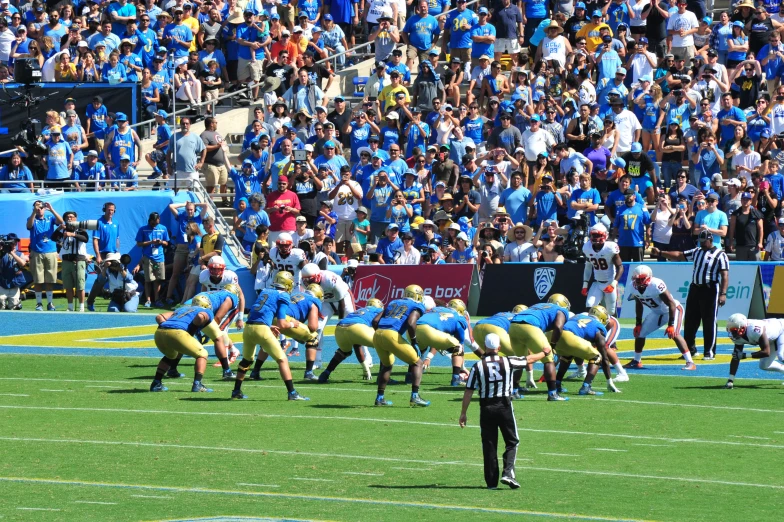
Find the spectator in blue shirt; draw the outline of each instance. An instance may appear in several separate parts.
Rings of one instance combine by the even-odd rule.
[[[694,236],[698,235],[702,230],[708,230],[713,236],[713,242],[714,246],[720,249],[722,248],[721,241],[721,237],[726,237],[729,223],[726,213],[718,209],[719,195],[715,192],[710,192],[705,196],[706,204],[706,208],[697,212],[692,230]]]
[[[62,218],[48,202],[35,201],[31,215],[27,219],[26,227],[30,232],[30,267],[35,285],[36,311],[43,311],[42,294],[45,290],[48,302],[47,310],[51,311],[55,310],[52,300],[52,287],[57,281],[57,245],[51,238],[54,233],[64,222]]]
[[[152,212],[149,216],[147,225],[142,227],[137,231],[136,240],[136,245],[142,249],[142,257],[137,268],[141,267],[144,272],[146,302],[144,306],[149,309],[154,301],[156,307],[162,308],[164,304],[160,299],[160,287],[165,278],[165,262],[164,253],[170,239],[167,228],[160,224],[160,217],[158,212]]]
[[[61,140],[61,130],[59,126],[53,126],[49,128],[50,135],[50,139],[47,145],[47,154],[42,158],[43,162],[47,169],[46,181],[56,182],[70,179],[73,166],[73,153],[70,146],[67,142]],[[60,183],[55,183],[51,186],[60,186]]]
[[[692,151],[692,161],[694,164],[694,171],[692,181],[693,184],[697,179],[705,177],[711,178],[713,174],[720,173],[725,162],[724,153],[716,143],[716,140],[711,133],[702,142],[693,146]],[[731,129],[734,133],[734,126],[730,126]]]
[[[650,223],[650,215],[646,208],[636,203],[637,194],[629,188],[625,195],[625,206],[619,209],[614,221],[613,227],[620,251],[621,260],[629,262],[633,261],[642,262],[646,237],[646,228]]]
[[[531,192],[523,186],[522,172],[516,171],[511,174],[510,181],[510,186],[501,193],[498,205],[500,207],[504,207],[509,214],[513,223],[523,223],[527,221],[528,211],[531,202],[532,196]]]
[[[4,165],[0,171],[0,181],[15,182],[13,183],[6,183],[0,184],[0,193],[28,193],[33,191],[33,178],[30,169],[23,164],[19,152],[13,152],[8,164]]]
[[[398,236],[399,229],[398,225],[394,223],[390,223],[386,229],[386,235],[377,241],[376,253],[380,254],[379,262],[382,264],[394,264],[396,252],[404,246],[402,241]]]
[[[596,223],[596,212],[601,202],[601,197],[597,189],[591,187],[591,176],[587,172],[579,175],[579,181],[580,187],[572,192],[569,202],[569,207],[566,215],[570,219],[574,218],[577,211],[582,211],[589,216],[591,227]]]
[[[721,99],[721,103],[722,107],[716,116],[719,122],[720,141],[720,145],[723,145],[734,138],[735,126],[745,126],[747,119],[743,110],[738,107],[733,106],[732,99],[732,94],[728,93],[723,93]],[[714,240],[714,245],[718,244]]]
[[[494,45],[496,37],[496,29],[492,24],[488,23],[490,19],[489,11],[485,6],[478,9],[478,15],[479,23],[471,29],[470,35],[472,40],[471,61],[473,66],[477,65],[481,56],[486,55],[490,57],[494,56]]]
[[[542,176],[540,188],[535,197],[535,209],[536,215],[533,221],[534,228],[538,228],[542,222],[548,221],[557,220],[557,211],[558,207],[564,205],[560,194],[555,190],[553,177],[548,172]]]
[[[429,59],[429,52],[434,48],[441,31],[438,20],[428,12],[428,7],[420,2],[416,5],[416,14],[407,19],[406,23],[402,31],[400,31],[401,40],[408,46],[407,51],[407,61],[406,63],[409,68],[413,67],[415,57],[421,63]],[[443,0],[447,7],[449,4],[448,0]]]

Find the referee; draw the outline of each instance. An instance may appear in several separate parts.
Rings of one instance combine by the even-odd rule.
[[[651,257],[660,256],[673,261],[693,260],[694,265],[692,279],[687,297],[684,318],[684,338],[692,355],[696,355],[696,335],[701,322],[703,326],[704,348],[704,360],[713,360],[715,356],[718,308],[725,304],[728,284],[728,272],[729,262],[725,252],[714,245],[712,233],[703,229],[699,234],[698,239],[700,246],[684,252],[663,252],[655,248],[651,248]]]
[[[498,334],[490,333],[484,339],[485,351],[483,356],[472,368],[468,378],[462,404],[462,409],[459,424],[464,428],[467,422],[466,413],[471,401],[474,390],[478,388],[480,396],[480,423],[484,461],[484,474],[488,489],[496,490],[499,479],[499,471],[497,453],[499,428],[504,439],[505,449],[503,456],[504,468],[500,481],[515,490],[521,486],[515,479],[515,472],[514,468],[519,440],[511,397],[513,393],[513,374],[515,370],[525,368],[527,364],[538,361],[551,353],[550,347],[545,351],[525,357],[499,357],[498,352],[501,343]]]

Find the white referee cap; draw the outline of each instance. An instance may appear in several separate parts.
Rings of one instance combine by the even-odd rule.
[[[486,349],[492,350],[496,350],[500,348],[501,343],[500,338],[497,334],[493,333],[488,333],[485,338],[485,345]]]

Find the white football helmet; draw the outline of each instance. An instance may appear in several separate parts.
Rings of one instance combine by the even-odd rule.
[[[746,332],[748,321],[747,317],[743,314],[737,313],[731,315],[728,319],[726,325],[726,330],[730,338],[734,340],[740,339]]]
[[[306,285],[311,283],[320,284],[321,280],[321,271],[318,265],[314,263],[308,263],[302,268],[301,273],[302,282]]]
[[[422,302],[424,306],[426,312],[428,312],[432,310],[432,309],[436,307],[436,304],[432,297],[428,296],[430,295],[425,295],[423,298]]]
[[[293,240],[292,236],[288,233],[284,232],[279,235],[276,241],[276,245],[278,249],[282,254],[286,255],[290,254],[293,247]]]
[[[644,292],[650,282],[653,275],[651,268],[646,265],[639,265],[634,268],[631,275],[633,287],[641,293]]]
[[[601,223],[597,223],[590,228],[590,235],[591,243],[596,246],[603,246],[608,236],[608,232],[605,226]]]
[[[212,257],[211,257],[208,263],[208,268],[211,276],[219,278],[222,278],[226,265],[224,260],[221,256],[217,255]]]

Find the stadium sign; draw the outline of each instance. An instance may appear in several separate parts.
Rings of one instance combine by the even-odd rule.
[[[356,304],[360,307],[365,306],[367,301],[372,298],[377,298],[386,303],[392,300],[402,298],[405,287],[411,284],[417,284],[423,288],[425,295],[429,295],[438,302],[444,303],[455,298],[468,302],[472,279],[474,265],[464,264],[451,264],[447,265],[361,265],[357,267],[353,291]]]

